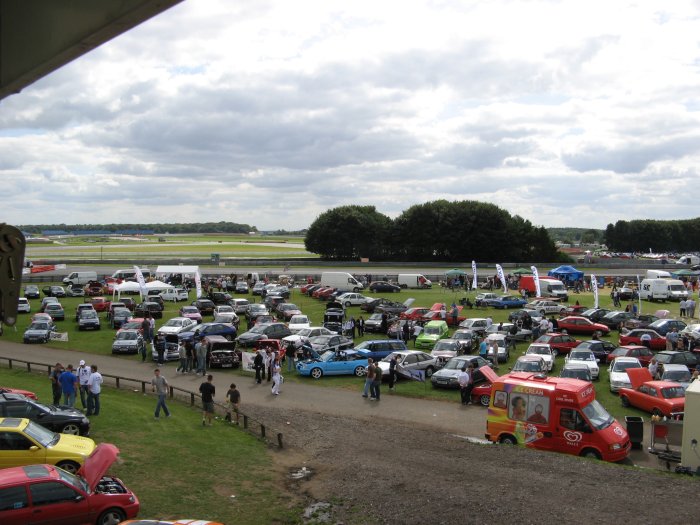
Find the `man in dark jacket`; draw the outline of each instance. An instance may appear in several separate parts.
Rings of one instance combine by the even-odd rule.
[[[253,362],[255,371],[255,379],[257,384],[261,384],[262,379],[261,373],[262,375],[264,368],[264,359],[261,352],[257,351]]]

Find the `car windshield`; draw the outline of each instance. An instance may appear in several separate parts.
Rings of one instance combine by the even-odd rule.
[[[117,334],[117,339],[122,340],[134,340],[138,339],[139,334],[137,332],[129,331],[123,331]]]
[[[570,355],[570,360],[587,361],[595,361],[595,357],[592,352],[588,351],[572,351]]]
[[[453,335],[454,340],[455,339],[471,339],[472,337],[472,333],[468,331],[456,331]]]
[[[80,314],[83,319],[97,318],[97,313],[93,311],[89,310],[88,311],[84,311]]]
[[[171,319],[167,321],[164,326],[169,327],[178,327],[182,326],[182,321],[177,319]]]
[[[673,370],[671,371],[665,371],[662,379],[665,380],[681,382],[689,382],[691,377],[690,371],[680,370]]]
[[[464,366],[468,366],[468,362],[464,359],[450,359],[444,368],[446,369],[457,370],[461,370]]]
[[[89,493],[89,488],[87,483],[84,479],[80,477],[65,471],[59,467],[57,470],[60,479],[67,483],[75,488],[87,493]]]
[[[528,354],[549,355],[550,351],[548,347],[540,346],[530,346],[526,352]]]
[[[585,380],[590,380],[590,372],[586,369],[563,369],[560,377],[567,378],[575,378]]]
[[[623,372],[628,369],[635,368],[641,368],[641,364],[639,362],[627,361],[623,361],[615,360],[613,367],[613,372]]]
[[[537,372],[542,370],[541,361],[528,360],[518,360],[513,367],[513,371]]]
[[[198,313],[198,309],[197,308],[193,306],[188,306],[190,307],[182,307],[181,310],[183,313],[187,313],[191,314],[194,313]]]
[[[611,425],[614,421],[614,419],[597,400],[593,400],[592,402],[583,408],[583,412],[592,426],[596,430],[602,430]]]
[[[438,327],[430,326],[432,327],[426,327],[424,332],[425,334],[434,335],[439,335],[440,333],[440,331]]]
[[[234,312],[233,307],[227,305],[223,305],[218,307],[218,311],[219,313],[230,312]]]
[[[324,362],[327,362],[331,360],[336,356],[336,352],[330,350],[325,352],[320,356],[320,360]]]
[[[667,399],[680,398],[685,397],[685,390],[681,385],[676,387],[666,387],[661,389],[662,398]]]
[[[32,323],[29,327],[29,330],[48,330],[49,326],[48,323],[42,322],[34,322],[36,323]]]
[[[660,353],[656,355],[656,359],[658,363],[666,364],[671,362],[672,358],[673,358],[673,354],[662,354]]]
[[[327,345],[330,339],[330,336],[318,336],[313,339],[313,343],[316,344],[321,345]]]
[[[456,351],[457,349],[457,345],[455,342],[439,341],[432,350],[441,351]]]
[[[305,316],[296,315],[291,318],[290,323],[291,324],[305,324],[309,322],[308,318],[309,317]]]
[[[49,430],[35,423],[30,421],[23,432],[45,447],[49,447],[55,445],[60,440],[60,435]]]

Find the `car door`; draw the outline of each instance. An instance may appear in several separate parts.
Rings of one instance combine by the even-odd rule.
[[[32,510],[29,505],[29,501],[26,484],[22,484],[0,488],[0,522],[4,525],[25,525],[31,521]]]
[[[46,448],[37,445],[32,441],[21,433],[9,430],[0,432],[0,468],[6,468],[31,464],[43,464],[46,460]],[[35,447],[35,450],[30,450],[31,447]]]
[[[29,525],[72,525],[87,522],[91,520],[89,505],[86,496],[75,489],[57,480],[50,480],[46,481],[35,482],[30,485],[30,491],[32,503],[32,515]]]

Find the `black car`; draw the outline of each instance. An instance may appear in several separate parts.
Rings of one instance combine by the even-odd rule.
[[[216,306],[212,300],[204,298],[200,298],[190,304],[198,308],[202,316],[207,315],[213,315],[215,307]]]
[[[24,296],[28,299],[39,299],[40,297],[40,291],[37,285],[28,285],[26,286],[25,287],[25,292]]]
[[[18,394],[5,393],[0,395],[0,417],[26,418],[38,423],[42,426],[56,432],[85,436],[89,436],[90,422],[80,410],[70,407],[59,407],[43,404]]]
[[[267,323],[254,326],[253,328],[242,334],[236,339],[237,344],[244,347],[250,347],[257,341],[261,339],[276,339],[280,340],[292,334],[291,330],[284,323]]]
[[[380,293],[387,292],[392,293],[401,292],[401,287],[397,285],[390,283],[386,281],[377,281],[370,283],[369,288],[370,292]]]
[[[42,292],[45,297],[66,297],[66,292],[62,286],[46,286],[42,288]]]
[[[477,350],[480,344],[479,335],[474,331],[469,329],[459,328],[452,334],[451,339],[455,340],[459,343],[461,351],[460,354],[471,353]]]
[[[570,378],[579,379],[585,381],[592,382],[592,376],[590,368],[586,364],[572,363],[565,363],[562,368],[560,372],[559,377],[566,378]]]
[[[354,347],[354,343],[352,339],[348,337],[340,335],[322,335],[314,337],[309,340],[312,349],[320,355],[327,351],[340,352],[338,351],[349,349]]]
[[[139,303],[135,308],[133,317],[145,317],[147,313],[154,319],[161,319],[163,316],[163,311],[158,303],[150,302]]]
[[[586,310],[579,315],[584,317],[594,322],[598,322],[606,315],[611,312],[611,310],[602,308],[593,308]]]
[[[321,286],[320,284],[319,284],[315,284],[317,285],[313,285],[306,288],[306,292],[304,293],[310,297],[312,296],[313,292],[322,287]]]
[[[258,317],[262,315],[268,315],[270,312],[264,304],[258,303],[249,304],[245,314],[249,322],[253,321]]]
[[[248,284],[244,281],[238,281],[235,286],[234,294],[235,293],[249,294],[249,288]]]
[[[623,323],[630,319],[634,318],[634,313],[625,311],[612,311],[605,315],[597,322],[603,324],[611,329],[617,329],[621,323]]]
[[[624,327],[630,329],[635,329],[646,328],[652,323],[658,320],[659,318],[653,315],[649,314],[641,314],[636,317],[628,320],[624,322]]]
[[[405,304],[394,302],[389,302],[377,306],[374,310],[375,313],[385,313],[390,316],[397,316],[409,308]]]
[[[578,344],[574,349],[587,349],[592,351],[597,361],[603,364],[607,363],[607,356],[617,348],[617,345],[609,341],[597,340],[586,340]]]
[[[207,297],[216,305],[232,305],[232,297],[230,294],[223,292],[210,292]]]
[[[691,370],[697,367],[700,363],[700,357],[693,352],[683,351],[661,351],[656,354],[656,359],[659,364],[680,364],[685,365]]]
[[[686,323],[682,321],[674,319],[660,319],[649,324],[647,328],[655,330],[658,333],[663,336],[666,336],[668,332],[672,331],[673,328],[676,328],[679,333],[686,327]]]

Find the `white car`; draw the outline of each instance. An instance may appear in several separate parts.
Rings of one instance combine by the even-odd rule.
[[[346,292],[336,297],[336,301],[342,304],[346,307],[353,306],[359,306],[374,299],[363,295],[363,294],[352,292]]]
[[[560,314],[566,307],[560,303],[554,301],[548,300],[537,300],[529,303],[524,306],[525,309],[534,310],[538,312],[542,315],[556,314]]]
[[[577,363],[584,364],[589,367],[592,379],[595,380],[599,379],[599,368],[598,363],[592,351],[588,349],[578,349],[574,348],[566,357],[565,359],[567,363]]]
[[[423,371],[425,379],[430,378],[439,367],[436,358],[424,352],[415,350],[402,351],[394,352],[381,360],[378,364],[383,376],[389,376],[390,362],[393,355],[397,355],[397,372],[403,375],[407,375],[414,371]]]
[[[554,367],[554,355],[551,348],[549,344],[537,343],[532,343],[528,348],[525,353],[525,355],[537,355],[541,357],[545,362],[548,371],[551,372]]]
[[[236,314],[240,315],[246,313],[248,309],[250,303],[248,299],[235,298],[232,299],[233,303],[233,307]]]
[[[300,329],[296,334],[284,337],[282,340],[289,343],[308,342],[310,338],[315,337],[321,335],[336,335],[336,333],[324,327],[309,327]]]
[[[20,297],[18,300],[17,308],[17,312],[20,313],[30,313],[31,311],[31,307],[30,303],[28,299],[24,297]]]
[[[488,326],[488,320],[485,318],[469,318],[471,319],[466,319],[459,324],[459,327],[469,329],[475,332],[482,334],[485,332]]]
[[[303,329],[310,328],[310,321],[307,315],[302,314],[292,315],[288,324],[288,328],[292,331],[293,335]]]
[[[493,357],[492,343],[495,341],[497,345],[497,359],[499,363],[504,363],[508,361],[509,357],[509,347],[506,340],[506,336],[502,334],[490,334],[486,337],[486,341],[488,346],[488,356]]]
[[[168,290],[159,294],[164,301],[171,301],[175,302],[182,301],[187,301],[189,298],[188,292],[182,288],[177,288],[173,290]]]
[[[632,368],[642,368],[640,361],[634,357],[616,357],[611,363],[609,367],[609,372],[610,388],[611,392],[618,392],[620,388],[631,388],[632,386],[629,377],[627,373],[627,369]]]
[[[661,378],[662,381],[670,381],[678,383],[685,389],[689,388],[691,381],[691,373],[687,365],[681,364],[665,364],[663,370],[663,374]]]
[[[159,328],[157,332],[160,334],[176,334],[186,330],[189,327],[197,324],[195,320],[185,317],[176,317],[168,320],[164,325]]]

